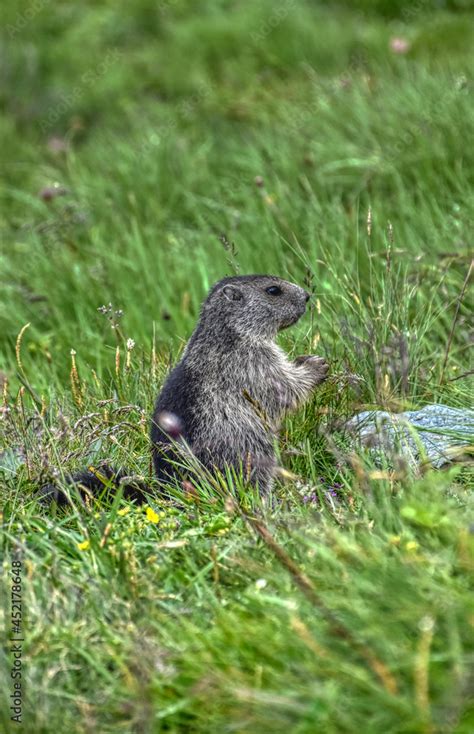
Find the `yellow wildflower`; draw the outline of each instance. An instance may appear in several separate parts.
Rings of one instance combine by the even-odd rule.
[[[90,545],[90,541],[87,539],[77,544],[78,549],[82,551],[87,550],[89,549]]]
[[[155,524],[159,522],[160,518],[158,514],[150,507],[148,506],[146,509],[146,516],[149,522],[153,523]]]

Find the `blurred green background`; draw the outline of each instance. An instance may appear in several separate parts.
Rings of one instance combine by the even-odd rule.
[[[22,355],[32,383],[44,391],[61,384],[70,367],[69,349],[76,348],[79,360],[104,375],[117,339],[97,307],[109,303],[123,311],[122,333],[150,350],[153,336],[162,352],[189,335],[208,284],[229,273],[263,271],[310,283],[323,308],[317,323],[329,358],[348,360],[354,345],[340,342],[341,328],[362,339],[378,314],[369,305],[385,290],[386,249],[392,247],[394,267],[404,270],[400,293],[411,278],[413,293],[398,307],[398,326],[408,332],[424,310],[437,314],[423,358],[444,347],[452,316],[449,305],[460,291],[470,251],[473,214],[472,80],[474,27],[471,2],[292,2],[151,0],[54,4],[38,1],[25,6],[4,2],[3,74],[1,127],[3,158],[0,323],[1,369],[14,378],[14,343],[23,324],[31,322]],[[461,321],[451,354],[464,350],[466,335]],[[373,383],[373,361],[365,376]],[[371,234],[366,231],[370,206]]]

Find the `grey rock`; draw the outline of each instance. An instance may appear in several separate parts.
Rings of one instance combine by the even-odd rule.
[[[403,412],[398,414],[384,411],[366,411],[356,414],[346,423],[346,427],[360,445],[367,447],[376,454],[382,454],[389,459],[398,456],[405,458],[410,464],[415,465],[425,461],[429,462],[433,467],[438,468],[449,462],[462,451],[462,447],[474,443],[474,410],[465,408],[456,408],[440,404],[431,404],[417,410]]]
[[[23,450],[17,447],[13,447],[0,452],[0,473],[8,475],[12,477],[18,473],[19,468],[25,464],[25,458]]]

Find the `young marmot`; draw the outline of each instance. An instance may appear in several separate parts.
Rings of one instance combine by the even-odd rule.
[[[316,387],[326,379],[328,366],[323,358],[315,356],[301,356],[292,362],[275,342],[276,333],[296,323],[305,312],[309,294],[299,286],[276,277],[265,275],[248,275],[225,278],[214,285],[203,305],[198,324],[187,345],[181,360],[169,375],[157,400],[152,423],[151,435],[155,468],[158,479],[165,482],[174,475],[184,476],[183,458],[188,450],[211,472],[216,469],[225,472],[226,467],[233,467],[262,492],[267,492],[271,487],[276,465],[275,440],[284,414],[295,409],[306,401]]]
[[[284,414],[303,404],[327,375],[328,365],[322,357],[302,356],[291,362],[274,340],[279,331],[292,325],[304,314],[310,296],[301,287],[273,276],[249,275],[225,278],[214,285],[202,307],[199,322],[186,347],[182,358],[169,375],[158,397],[152,422],[151,437],[157,478],[166,485],[175,477],[186,478],[186,466],[200,464],[189,457],[189,452],[207,469],[225,471],[227,467],[234,468],[263,493],[270,490],[276,466],[275,441]],[[126,470],[115,470],[105,463],[69,477],[66,482],[77,485],[82,495],[96,494],[106,487],[122,487],[124,497],[144,501],[148,490],[141,482],[129,483]],[[39,491],[44,500],[66,504],[69,498],[56,485],[48,484]]]

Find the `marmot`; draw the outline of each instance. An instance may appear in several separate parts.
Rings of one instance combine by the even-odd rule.
[[[315,356],[301,356],[292,362],[274,340],[278,332],[296,323],[304,313],[310,296],[303,288],[274,276],[264,275],[248,275],[225,278],[214,285],[203,304],[197,326],[185,348],[182,358],[169,375],[158,397],[152,423],[151,435],[155,468],[158,479],[165,482],[175,475],[184,475],[179,466],[183,459],[175,449],[181,443],[211,472],[216,469],[225,472],[226,467],[234,468],[265,494],[271,487],[276,465],[275,441],[283,416],[303,404],[317,386],[327,378],[328,366],[323,358]]]
[[[310,296],[303,288],[274,276],[264,275],[249,275],[225,278],[214,285],[203,304],[197,326],[186,346],[182,358],[169,375],[157,399],[151,429],[154,464],[158,480],[166,485],[174,478],[186,477],[186,454],[189,461],[189,451],[210,472],[233,468],[263,493],[271,488],[276,466],[275,441],[283,416],[303,404],[317,386],[327,378],[328,366],[323,358],[315,356],[300,356],[292,362],[274,340],[278,332],[296,323],[304,313]],[[143,502],[148,490],[141,482],[129,484],[126,471],[102,465],[74,475],[67,482],[77,484],[83,495],[103,490],[106,482],[115,486],[121,484],[125,497]],[[66,494],[50,483],[39,491],[42,498],[64,504],[68,502]]]

